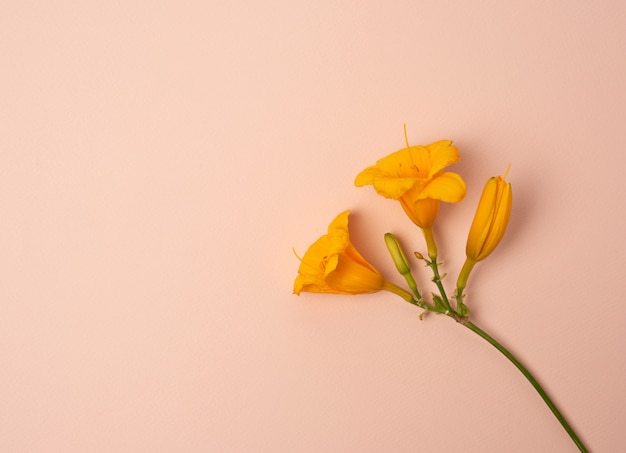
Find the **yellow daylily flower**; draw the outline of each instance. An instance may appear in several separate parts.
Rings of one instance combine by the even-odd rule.
[[[491,254],[502,238],[508,225],[512,204],[512,197],[511,184],[502,177],[498,176],[489,179],[484,187],[469,233],[466,248],[467,258],[476,262],[484,259]]]
[[[457,148],[448,140],[441,140],[426,146],[408,146],[377,161],[376,165],[367,168],[358,174],[355,180],[355,185],[360,187],[365,185],[372,184],[377,193],[387,198],[398,200],[410,219],[421,228],[430,228],[435,221],[441,201],[452,203],[460,202],[464,197],[466,192],[465,183],[459,174],[443,171],[446,167],[460,160]]]
[[[382,290],[385,286],[385,280],[380,272],[363,258],[350,241],[348,229],[348,221],[349,211],[344,211],[335,218],[328,227],[328,234],[321,237],[312,245],[308,249],[302,259],[294,285],[294,293],[299,295],[301,291],[319,293],[352,294],[372,293]]]

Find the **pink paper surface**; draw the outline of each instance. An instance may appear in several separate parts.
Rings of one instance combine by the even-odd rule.
[[[419,310],[388,293],[363,296],[291,295],[298,264],[291,248],[302,254],[339,212],[350,208],[353,243],[392,281],[402,284],[384,247],[383,233],[393,231],[410,250],[425,251],[424,240],[396,203],[352,184],[357,172],[404,145],[403,124],[413,145],[451,138],[464,159],[450,169],[464,176],[469,189],[463,203],[443,207],[435,227],[449,291],[463,262],[466,235],[484,181],[511,166],[514,202],[510,228],[496,252],[476,268],[466,289],[473,319],[514,351],[533,371],[593,452],[626,451],[626,361],[624,357],[625,182],[626,60],[626,3],[619,1],[481,1],[298,2],[281,0],[236,2],[3,2],[0,20],[0,452],[574,452],[574,444],[523,376],[487,343],[447,318],[429,316],[420,322]],[[424,293],[431,291],[427,269],[413,266]]]

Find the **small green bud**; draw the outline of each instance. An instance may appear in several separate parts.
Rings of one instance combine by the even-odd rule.
[[[404,276],[410,273],[410,268],[409,264],[400,244],[394,235],[390,233],[386,233],[384,237],[386,245],[397,269],[400,274]]]

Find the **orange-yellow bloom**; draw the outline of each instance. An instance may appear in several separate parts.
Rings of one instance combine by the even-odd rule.
[[[373,293],[387,288],[387,284],[380,272],[363,258],[350,241],[348,229],[348,221],[349,211],[344,211],[335,218],[328,227],[328,234],[321,237],[312,245],[308,249],[302,259],[294,285],[294,293],[299,295],[301,291],[319,293],[354,294]]]
[[[512,197],[511,184],[505,181],[503,177],[497,176],[489,179],[484,187],[478,207],[469,232],[466,248],[466,254],[468,259],[475,262],[482,260],[491,254],[502,238],[508,225],[512,204]]]
[[[466,186],[460,175],[450,172],[443,172],[446,167],[460,160],[457,148],[449,140],[441,140],[426,146],[409,146],[393,153],[377,161],[376,165],[367,168],[358,174],[355,180],[355,186],[373,185],[377,193],[387,198],[398,200],[406,213],[414,223],[422,228],[430,228],[435,221],[441,201],[452,203],[460,202],[464,197],[466,192]]]

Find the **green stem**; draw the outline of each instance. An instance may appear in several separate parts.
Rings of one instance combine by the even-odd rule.
[[[424,235],[427,246],[428,251],[428,255],[431,259],[431,260],[436,262],[437,253],[437,249],[433,231],[432,226],[428,227],[422,227],[422,231]]]
[[[513,363],[522,373],[532,385],[562,425],[581,452],[585,453],[589,452],[573,429],[536,379],[530,372],[515,356],[496,340],[480,328],[468,320],[463,325],[477,334],[487,341],[497,349]]]
[[[422,307],[421,301],[417,300],[417,301],[413,298],[412,294],[400,287],[391,282],[385,281],[382,289],[393,293],[401,297],[406,301],[415,305]]]
[[[442,279],[439,273],[437,259],[437,248],[432,227],[424,227],[422,230],[427,244],[429,260],[425,261],[432,270],[434,276],[432,281],[435,283],[440,293],[445,308],[455,315],[457,313],[452,307],[449,301],[444,287],[442,283]]]
[[[436,259],[436,255],[432,260],[427,262],[431,268],[434,276],[432,281],[434,282],[439,290],[442,299],[447,310],[448,310],[452,313],[456,314],[456,311],[452,307],[449,301],[446,293],[442,283],[442,280],[439,273]]]
[[[457,280],[456,296],[457,310],[459,316],[464,317],[468,317],[470,313],[468,307],[464,304],[463,299],[463,293],[467,283],[467,280],[476,262],[467,258],[464,264]]]
[[[423,302],[423,299],[420,293],[415,280],[411,273],[410,272],[404,275],[404,276],[407,283],[417,298],[418,301]]]
[[[457,281],[457,294],[462,294],[465,288],[470,274],[476,263],[476,262],[467,258],[459,274]]]

